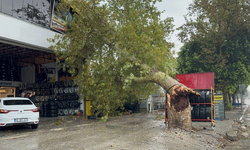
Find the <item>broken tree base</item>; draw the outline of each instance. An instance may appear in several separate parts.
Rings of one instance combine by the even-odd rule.
[[[167,98],[167,109],[168,127],[171,128],[178,128],[186,130],[192,130],[191,110],[191,106],[189,100],[190,93],[187,89],[182,87],[183,86],[175,86],[171,91],[172,94],[170,96],[168,93]]]

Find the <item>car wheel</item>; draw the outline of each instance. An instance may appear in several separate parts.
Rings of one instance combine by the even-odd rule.
[[[33,129],[37,129],[38,128],[38,124],[32,124],[31,127]]]

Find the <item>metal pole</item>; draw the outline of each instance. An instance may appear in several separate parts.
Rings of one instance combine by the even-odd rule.
[[[243,111],[242,108],[243,99],[242,90],[241,92],[241,111]]]

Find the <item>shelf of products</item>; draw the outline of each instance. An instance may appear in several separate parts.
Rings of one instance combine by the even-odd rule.
[[[40,108],[40,112],[42,117],[56,117],[59,115],[73,115],[78,113],[80,105],[78,93],[79,88],[73,84],[73,80],[68,80],[70,81],[59,81],[40,84],[36,83],[32,84],[29,84],[25,83],[20,85],[20,90],[31,90],[36,92],[35,101],[36,106]]]

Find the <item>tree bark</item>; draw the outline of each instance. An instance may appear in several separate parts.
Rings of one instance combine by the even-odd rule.
[[[223,95],[225,102],[225,103],[229,103],[230,102],[229,99],[229,95],[228,97],[229,93],[228,91],[223,91]]]
[[[192,130],[191,109],[191,107],[189,102],[189,98],[187,97],[169,96],[171,95],[167,94],[167,116],[168,128],[178,128],[188,130]]]
[[[158,84],[165,89],[168,94],[167,95],[167,112],[168,116],[167,117],[168,127],[171,128],[178,128],[188,130],[192,130],[191,109],[189,98],[200,95],[199,93],[187,87],[171,77],[161,72],[157,71],[152,71],[152,80],[156,83]]]
[[[232,98],[233,96],[233,103],[236,103],[236,96],[237,98],[236,92],[234,92]]]

